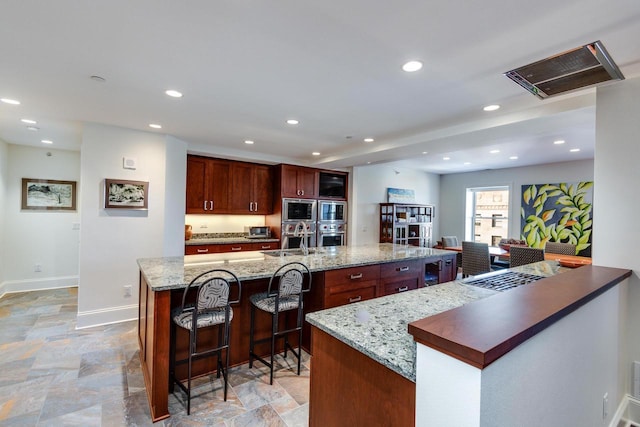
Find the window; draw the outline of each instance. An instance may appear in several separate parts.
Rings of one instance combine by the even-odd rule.
[[[482,188],[471,188],[467,189],[465,240],[487,243],[494,246],[498,244],[499,240],[509,236],[508,230],[509,200],[509,187],[486,187]]]

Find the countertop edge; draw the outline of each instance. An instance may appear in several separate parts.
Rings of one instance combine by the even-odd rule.
[[[407,328],[415,341],[476,367],[482,369],[509,352],[520,344],[631,276],[631,270],[596,266],[584,266],[558,276],[548,277],[537,282],[497,295],[489,300],[482,300],[410,323]],[[508,310],[504,312],[519,313],[510,321],[503,321],[497,329],[494,320],[496,310]],[[525,305],[529,308],[525,310],[513,309],[519,305]],[[558,292],[557,286],[561,286],[562,292]]]

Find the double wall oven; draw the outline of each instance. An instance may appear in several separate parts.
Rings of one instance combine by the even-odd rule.
[[[346,245],[347,208],[347,202],[343,201],[323,200],[318,200],[318,219],[317,234],[318,246],[324,247],[335,246],[341,246]]]
[[[283,198],[282,204],[281,245],[282,249],[289,249],[298,248],[303,238],[307,240],[305,243],[307,247],[313,247],[317,246],[316,239],[316,223],[317,219],[316,204],[316,200],[302,199],[295,199]]]

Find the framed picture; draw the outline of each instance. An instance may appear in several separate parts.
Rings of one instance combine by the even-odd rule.
[[[131,209],[146,210],[148,207],[148,182],[142,181],[119,180],[113,179],[105,179],[105,203],[104,207],[107,209]]]
[[[415,191],[411,189],[387,188],[388,203],[415,203]]]
[[[22,178],[22,201],[21,208],[24,210],[61,210],[76,211],[76,181],[65,181],[42,179]]]

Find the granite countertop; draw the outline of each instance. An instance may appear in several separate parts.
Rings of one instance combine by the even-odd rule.
[[[438,249],[381,243],[371,245],[318,248],[309,248],[314,252],[306,256],[299,255],[273,256],[267,254],[292,253],[286,250],[254,251],[157,258],[146,258],[136,260],[141,272],[151,290],[158,291],[183,288],[195,277],[201,273],[214,268],[228,269],[237,275],[240,280],[247,280],[269,278],[281,266],[289,262],[298,261],[307,265],[312,272],[367,265],[372,265],[410,259],[422,259],[456,253]]]
[[[416,344],[407,329],[407,325],[414,321],[498,294],[500,292],[465,284],[463,279],[432,286],[307,314],[306,319],[309,323],[375,360],[415,383]],[[509,270],[547,277],[569,270],[563,267],[559,267],[557,261],[543,261]]]

